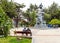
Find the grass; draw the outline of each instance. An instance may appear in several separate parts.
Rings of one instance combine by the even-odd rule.
[[[31,43],[31,39],[24,38],[20,40],[19,40],[15,37],[8,37],[6,38],[0,38],[0,43]]]

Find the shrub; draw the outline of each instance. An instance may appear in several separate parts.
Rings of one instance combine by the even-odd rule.
[[[12,24],[11,21],[11,20],[6,14],[3,10],[1,6],[0,7],[0,29],[4,28],[3,29],[4,35],[6,37],[8,33],[9,27],[10,29],[12,25],[10,24]]]
[[[56,19],[52,19],[49,23],[49,24],[56,25],[60,25],[60,20]]]

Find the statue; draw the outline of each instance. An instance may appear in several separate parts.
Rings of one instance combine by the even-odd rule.
[[[42,2],[39,6],[40,9],[42,9],[43,5],[42,6]]]
[[[41,7],[43,7],[42,3],[41,3],[38,8],[37,18],[36,19],[36,23],[34,27],[41,28],[46,27],[46,24],[44,20],[44,15],[43,8]]]

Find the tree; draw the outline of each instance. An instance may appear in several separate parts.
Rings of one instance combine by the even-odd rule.
[[[51,19],[51,15],[46,13],[44,15],[44,21],[45,19],[47,23],[49,23]]]
[[[11,0],[10,2],[7,0],[1,0],[1,3],[0,4],[7,15],[11,18],[16,17],[14,16],[18,16],[18,11],[16,11],[21,9],[19,8],[23,8],[25,5],[24,4],[20,4],[16,3]]]
[[[55,17],[60,20],[60,10],[58,10]]]
[[[46,14],[45,14],[45,19],[47,22],[49,21],[50,22],[52,19],[60,19],[60,9],[57,3],[53,2],[53,4],[47,8],[45,8],[44,10]],[[50,18],[48,19],[48,18]],[[48,21],[47,20],[48,20]]]
[[[10,2],[7,0],[2,0],[0,1],[1,3],[0,4],[2,7],[5,13],[11,18],[13,18],[11,17],[16,15],[16,8],[14,4],[12,3],[14,2]]]
[[[38,8],[36,4],[35,5],[31,4],[30,3],[30,7],[27,9],[25,14],[24,14],[27,19],[28,19],[29,23],[27,23],[31,26],[35,26],[34,25],[36,22],[36,16],[37,8]]]
[[[54,1],[53,4],[48,8],[49,10],[48,14],[51,14],[51,19],[57,18],[56,17],[58,10],[58,6]]]
[[[37,11],[38,7],[35,3],[35,5],[31,4],[30,3],[30,8],[29,6],[28,11],[32,12],[33,10],[36,11]]]
[[[33,10],[31,13],[28,9],[27,11],[23,13],[24,19],[25,17],[28,21],[28,25],[33,26],[34,26],[34,25],[36,22],[36,11]]]
[[[12,26],[11,20],[6,14],[0,5],[0,29],[4,29],[3,30],[4,33],[3,33],[5,37],[9,34],[8,33],[9,28],[13,27]]]
[[[36,13],[37,12],[33,11],[32,12],[30,15],[31,20],[30,23],[31,26],[34,26],[36,22]]]

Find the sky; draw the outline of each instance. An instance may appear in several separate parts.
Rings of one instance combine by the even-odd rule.
[[[21,4],[23,3],[27,6],[22,10],[26,10],[28,7],[29,9],[29,7],[31,3],[34,4],[38,5],[39,6],[42,2],[44,9],[45,7],[48,8],[48,6],[49,6],[54,2],[58,4],[60,7],[60,0],[13,0],[13,1]]]

